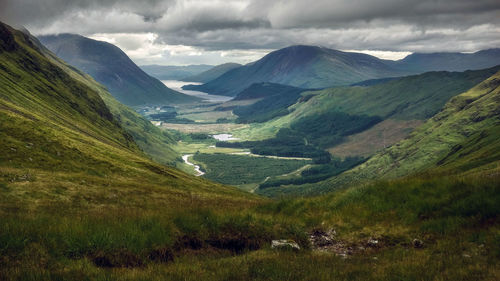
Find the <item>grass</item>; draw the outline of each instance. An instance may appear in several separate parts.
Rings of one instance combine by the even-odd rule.
[[[194,204],[166,203],[146,193],[149,200],[136,200],[137,204],[117,206],[109,197],[101,208],[90,210],[83,206],[68,209],[64,204],[40,207],[34,212],[20,208],[14,213],[2,205],[0,241],[1,248],[0,275],[9,280],[51,280],[56,279],[131,280],[144,279],[148,280],[173,279],[192,280],[201,278],[205,280],[279,280],[287,279],[304,280],[402,280],[496,280],[499,276],[500,240],[498,216],[500,203],[497,177],[424,177],[382,182],[353,188],[317,198],[263,202],[252,205],[220,205],[216,208],[202,204],[195,197]],[[306,230],[334,228],[337,233],[336,239],[357,248],[365,245],[369,238],[377,239],[380,246],[356,252],[345,260],[332,254],[306,250],[298,252],[277,251],[269,248],[270,239],[291,238],[308,248]],[[423,241],[423,248],[414,248],[411,241],[416,238]]]

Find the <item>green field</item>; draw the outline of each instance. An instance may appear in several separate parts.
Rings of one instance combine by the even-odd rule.
[[[201,166],[206,173],[205,178],[225,184],[234,185],[240,185],[254,183],[259,183],[270,177],[289,173],[298,169],[310,163],[312,161],[304,160],[290,160],[242,155],[234,155],[215,153],[217,154],[208,154],[200,153],[193,156],[194,161],[201,164]]]

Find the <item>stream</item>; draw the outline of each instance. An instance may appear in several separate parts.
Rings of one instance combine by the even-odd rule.
[[[193,156],[193,154],[186,154],[182,156],[183,161],[187,164],[191,166],[194,166],[195,172],[196,170],[196,175],[194,176],[201,176],[205,174],[206,173],[200,170],[200,166],[193,163],[189,161],[189,157]]]

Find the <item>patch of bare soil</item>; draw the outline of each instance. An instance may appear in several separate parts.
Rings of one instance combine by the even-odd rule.
[[[388,119],[381,122],[369,129],[360,133],[348,137],[348,140],[327,150],[333,155],[341,157],[356,156],[371,156],[376,152],[393,144],[405,138],[417,127],[424,122],[421,120],[402,120]]]

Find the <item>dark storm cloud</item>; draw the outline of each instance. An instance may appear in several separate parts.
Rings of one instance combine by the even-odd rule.
[[[362,1],[358,0],[344,1],[333,0],[323,1],[312,1],[291,0],[287,1],[280,1],[270,4],[268,18],[275,27],[339,27],[347,24],[368,23],[376,19],[395,20],[426,26],[438,24],[445,25],[450,23],[454,26],[465,27],[482,22],[499,21],[500,2],[496,0],[479,0],[475,1],[467,0],[392,0]],[[266,3],[265,1],[259,0],[259,2]]]
[[[176,0],[143,0],[139,1],[131,0],[2,0],[5,6],[0,12],[0,18],[13,24],[17,24],[30,25],[35,24],[46,25],[58,20],[66,15],[85,11],[106,10],[121,10],[139,15],[145,19],[159,19]],[[104,17],[102,20],[106,20]]]
[[[156,33],[156,44],[195,46],[207,50],[262,49],[272,49],[294,44],[311,44],[343,49],[401,51],[469,51],[500,46],[500,0],[351,0],[347,1],[333,0],[291,0],[281,1],[259,0],[172,0],[168,1],[156,0],[141,1],[129,0],[81,0],[77,1],[59,0],[0,0],[4,6],[0,11],[0,18],[8,22],[26,26],[36,34],[66,32],[80,33],[85,35],[125,33]],[[127,45],[136,47],[139,42],[130,41]]]

